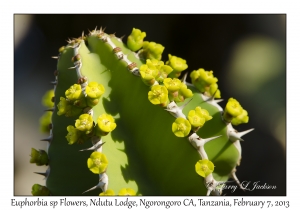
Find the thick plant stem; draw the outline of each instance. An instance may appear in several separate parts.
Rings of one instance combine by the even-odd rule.
[[[144,47],[137,53],[133,52],[117,37],[104,33],[103,29],[91,31],[87,36],[83,35],[77,39],[70,40],[68,45],[60,49],[60,54],[56,57],[58,61],[54,84],[55,100],[55,106],[47,111],[53,111],[51,128],[49,137],[42,140],[48,142],[49,168],[46,175],[47,179],[46,184],[52,195],[98,195],[107,191],[123,192],[122,187],[143,195],[221,195],[217,187],[232,177],[239,183],[235,173],[236,166],[240,164],[241,156],[241,137],[252,130],[236,133],[230,122],[224,121],[222,116],[223,110],[218,104],[222,99],[215,100],[213,95],[207,96],[207,91],[203,94],[192,84],[186,83],[186,73],[181,83],[177,78],[164,80],[170,70],[174,71],[173,75],[180,75],[181,71],[187,68],[186,61],[178,57],[169,55],[170,61],[165,63],[152,58],[160,58],[163,49],[161,45],[147,42]],[[208,79],[215,88],[217,79]],[[206,74],[201,70],[202,77],[211,77],[211,73]],[[151,54],[152,59],[140,57]],[[198,83],[200,76],[192,80]],[[154,106],[160,99],[162,104]],[[194,126],[201,121],[201,127]]]

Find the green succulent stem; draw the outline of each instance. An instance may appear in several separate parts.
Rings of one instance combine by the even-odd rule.
[[[184,59],[169,54],[169,62],[160,61],[164,47],[154,42],[144,41],[146,34],[135,28],[128,39],[128,46],[115,36],[106,33],[101,29],[95,30],[77,39],[70,40],[68,45],[59,49],[54,96],[55,106],[51,121],[53,125],[50,133],[51,141],[48,149],[50,172],[47,176],[46,185],[52,195],[113,195],[119,191],[118,195],[203,195],[218,194],[217,187],[219,182],[228,180],[233,175],[240,160],[240,151],[232,139],[237,138],[231,134],[232,127],[227,118],[227,108],[223,117],[226,122],[222,120],[221,114],[223,110],[214,99],[208,100],[194,85],[178,80],[178,75],[189,67]],[[247,121],[245,112],[235,115],[237,123]],[[202,73],[204,78],[210,80],[215,84],[217,80],[209,73]],[[131,52],[139,49],[143,46],[139,53]],[[200,73],[196,72],[193,81]]]

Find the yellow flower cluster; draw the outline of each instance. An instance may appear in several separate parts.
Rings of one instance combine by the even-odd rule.
[[[190,75],[192,82],[193,85],[202,93],[208,96],[214,96],[214,98],[221,98],[220,91],[217,84],[218,80],[213,74],[213,71],[206,71],[202,68],[193,71]]]

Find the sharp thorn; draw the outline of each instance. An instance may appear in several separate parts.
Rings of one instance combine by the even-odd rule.
[[[254,128],[250,129],[249,129],[245,131],[239,132],[238,131],[239,137],[241,137],[254,130]]]
[[[231,130],[228,135],[229,135],[229,139],[233,142],[237,141],[235,140],[244,141],[241,137],[245,135],[255,129],[253,128],[242,132],[238,132],[234,130]]]
[[[214,93],[211,98],[213,98],[210,100],[214,100],[214,98],[216,94],[218,89],[214,92]]]
[[[100,149],[98,148],[102,147],[103,143],[104,145],[105,143],[106,142],[100,143],[100,141],[96,143],[96,144],[89,148],[80,150],[79,151],[95,150]]]
[[[189,72],[186,72],[183,77],[181,81],[182,81],[182,83],[186,84],[186,80],[188,73]]]
[[[176,113],[176,110],[164,109],[169,112]]]
[[[39,140],[41,141],[45,141],[50,143],[51,141],[52,140],[44,139]]]
[[[52,108],[46,109],[43,111],[52,111],[53,112],[54,111],[54,107]]]
[[[206,196],[209,196],[211,192],[211,190],[207,190],[207,192]]]
[[[57,85],[57,81],[51,81],[50,84],[53,85]]]
[[[83,194],[89,191],[99,188],[101,188],[104,193],[107,190],[108,178],[106,173],[101,173],[103,174],[99,174],[99,183],[95,186],[87,190],[82,193]]]
[[[44,173],[38,172],[33,172],[36,174],[41,175],[45,177],[47,177],[47,173],[45,171]]]
[[[223,135],[218,135],[220,136],[210,137],[212,138],[203,139],[205,143],[204,144],[208,142],[217,138],[221,137]]]
[[[224,100],[222,99],[214,100],[214,98],[216,94],[217,90],[216,90],[213,95],[206,99],[205,102],[213,101],[217,103],[221,102],[222,101]],[[203,103],[203,102],[202,101],[202,103]]]
[[[82,193],[83,194],[92,190],[99,188],[98,186],[99,185],[95,186],[87,190]]]
[[[216,103],[218,103],[224,100],[222,99],[218,99],[213,101]]]
[[[214,100],[214,96],[209,97],[206,101],[206,102],[210,101],[213,101]]]
[[[122,39],[126,36],[124,35],[119,38],[122,42]]]
[[[56,59],[60,58],[57,56],[52,56],[51,58]]]
[[[109,71],[111,70],[107,69],[102,72],[99,74],[102,74],[108,71]]]
[[[179,107],[182,111],[183,110],[185,106],[189,103],[190,103],[193,98],[191,98],[191,99],[186,102],[186,103]]]
[[[49,138],[42,139],[39,141],[44,141],[51,142],[52,138],[52,136],[47,137]]]

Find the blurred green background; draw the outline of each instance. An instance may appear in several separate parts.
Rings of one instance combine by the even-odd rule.
[[[248,112],[250,119],[248,124],[237,126],[239,132],[253,127],[255,130],[244,137],[245,141],[241,143],[242,147],[242,161],[236,174],[241,181],[259,182],[260,185],[266,184],[276,186],[276,190],[256,190],[244,192],[240,189],[234,192],[224,191],[227,195],[286,195],[286,15],[282,14],[207,14],[203,15],[193,14],[143,15],[98,14],[88,15],[76,14],[72,15],[52,14],[31,15],[27,14],[14,14],[14,34],[15,38],[14,49],[14,156],[14,195],[30,195],[31,187],[34,183],[44,184],[43,178],[32,172],[43,172],[47,168],[29,164],[31,147],[38,149],[45,149],[46,144],[38,140],[46,136],[39,132],[39,119],[43,112],[44,108],[41,103],[41,99],[44,93],[53,87],[48,83],[54,79],[53,73],[56,68],[56,60],[50,58],[58,54],[58,48],[66,44],[68,38],[79,37],[83,31],[86,33],[98,26],[106,27],[106,33],[115,33],[119,37],[125,35],[125,41],[133,27],[138,28],[147,33],[146,41],[153,41],[162,44],[165,48],[162,60],[167,61],[169,53],[186,59],[190,72],[201,68],[214,71],[214,75],[219,79],[218,84],[224,101],[219,104],[224,107],[229,97],[235,97]]]

